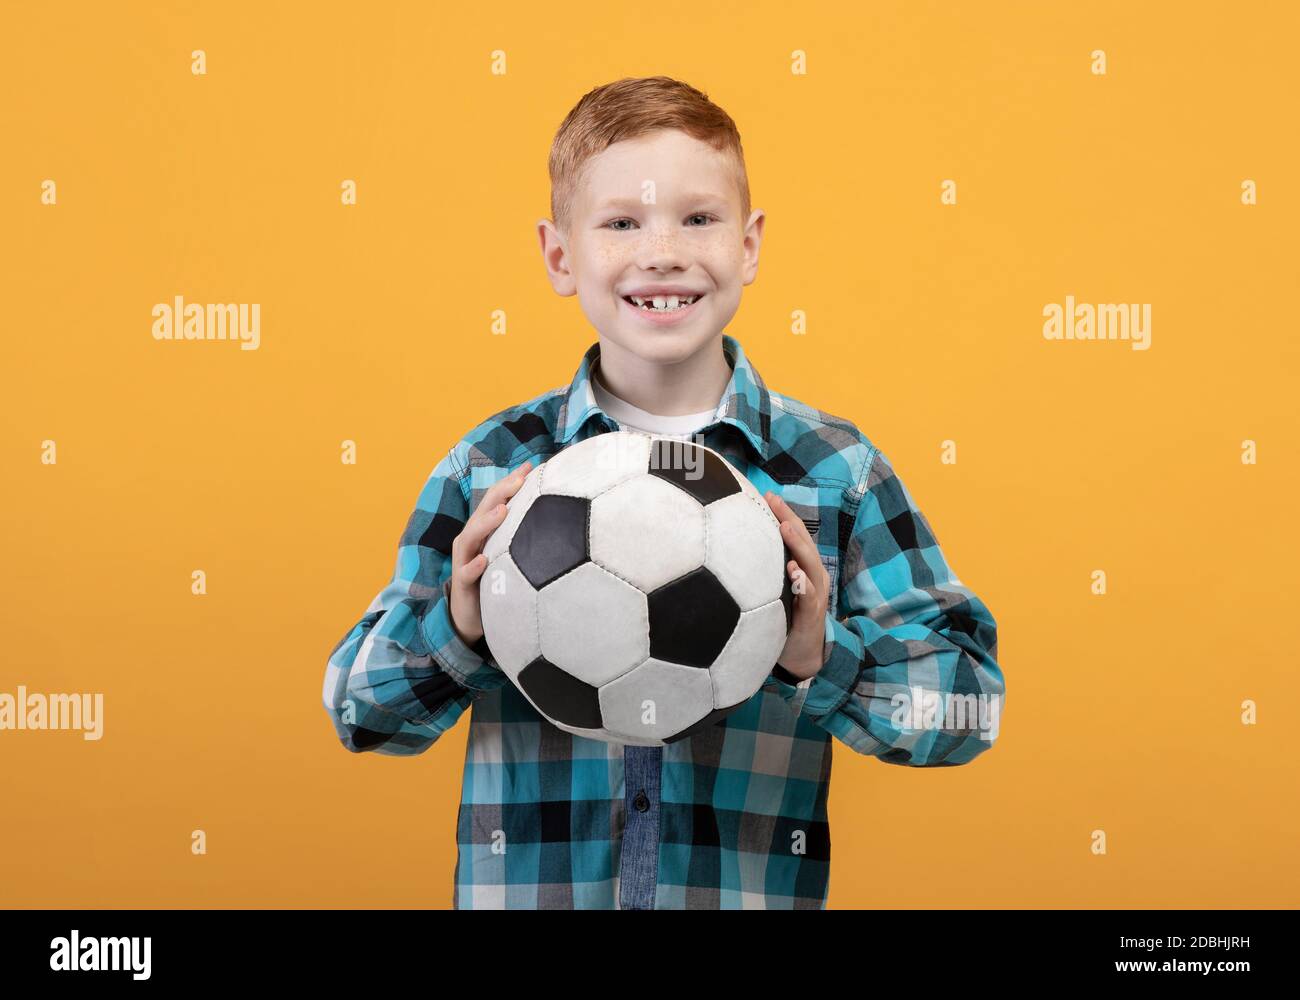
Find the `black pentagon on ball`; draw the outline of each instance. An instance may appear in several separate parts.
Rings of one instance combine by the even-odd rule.
[[[702,719],[678,733],[665,739],[664,742],[670,744],[689,737],[716,725],[722,719],[744,706],[747,703],[743,701],[731,706],[714,710]]]
[[[519,570],[535,589],[539,589],[588,560],[588,528],[591,502],[583,498],[558,495],[543,495],[536,498],[521,521],[510,543],[509,552]]]
[[[650,656],[671,663],[707,668],[713,663],[734,632],[740,613],[739,607],[725,588],[707,568],[700,567],[648,594]]]
[[[718,455],[691,442],[657,438],[652,442],[648,473],[676,485],[703,505],[742,491],[736,477]]]
[[[597,688],[571,675],[542,657],[538,657],[519,673],[517,683],[541,711],[550,719],[577,728],[600,729],[603,725]]]

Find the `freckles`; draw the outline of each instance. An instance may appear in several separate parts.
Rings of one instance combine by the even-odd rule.
[[[650,247],[651,252],[656,254],[672,250],[674,246],[674,237],[655,230],[655,232],[647,233],[641,237],[641,244]],[[635,254],[628,248],[628,258],[633,258]]]
[[[738,264],[743,258],[743,247],[740,241],[733,234],[720,232],[715,235],[711,235],[706,244],[707,250],[711,256],[728,264]]]
[[[621,264],[630,258],[630,252],[626,247],[608,243],[603,243],[598,246],[597,253],[600,260],[607,264]]]

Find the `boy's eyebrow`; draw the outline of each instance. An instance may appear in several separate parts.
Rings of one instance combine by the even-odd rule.
[[[602,211],[614,208],[643,206],[643,203],[639,197],[620,196],[609,198],[597,204],[595,211]],[[682,201],[693,203],[712,203],[721,205],[726,203],[726,198],[716,193],[696,192],[690,192],[680,196]]]

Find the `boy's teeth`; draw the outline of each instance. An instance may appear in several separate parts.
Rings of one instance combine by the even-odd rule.
[[[638,307],[665,311],[684,307],[693,303],[700,296],[684,296],[670,295],[668,296],[655,296],[647,298],[636,296],[628,296]]]

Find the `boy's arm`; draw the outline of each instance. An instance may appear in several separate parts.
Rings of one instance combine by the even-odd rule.
[[[444,457],[429,476],[400,540],[393,578],[331,653],[326,668],[322,699],[343,745],[350,751],[406,756],[422,753],[456,722],[476,692],[498,688],[507,678],[491,656],[483,639],[468,647],[452,626],[447,595],[452,571],[451,545],[470,515],[465,478],[466,445],[463,440]]]
[[[789,701],[802,691],[801,711],[854,750],[889,763],[916,766],[951,766],[967,763],[992,745],[997,733],[1005,688],[1001,669],[996,661],[996,622],[989,610],[950,570],[929,525],[883,454],[870,444],[857,485],[862,498],[856,510],[841,569],[838,620],[827,612],[824,664],[818,674],[797,688],[780,679],[778,691]]]

